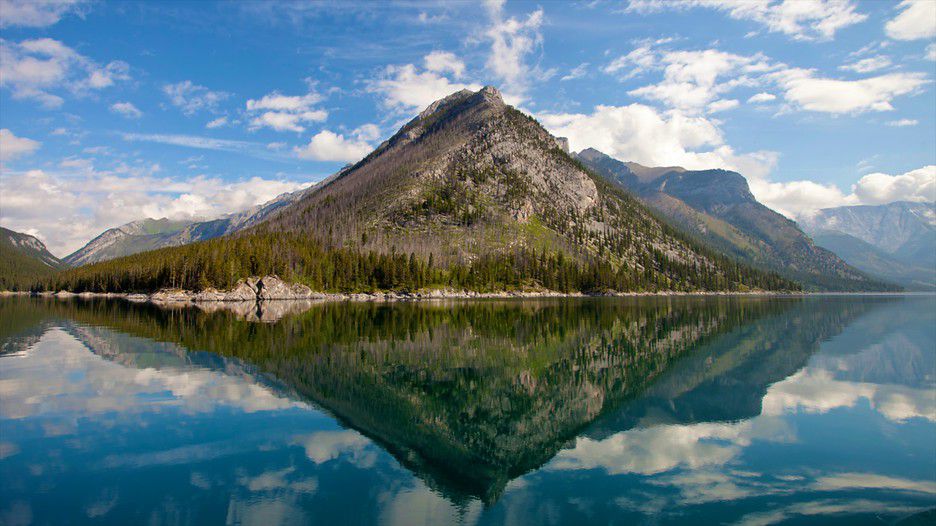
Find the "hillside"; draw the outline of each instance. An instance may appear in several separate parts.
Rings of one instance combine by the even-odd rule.
[[[436,102],[360,162],[319,185],[260,224],[229,237],[87,267],[65,274],[55,285],[74,289],[123,290],[169,286],[192,288],[225,287],[248,275],[271,273],[321,289],[408,288],[433,285],[488,289],[545,287],[560,290],[736,290],[796,287],[775,276],[745,268],[693,241],[654,217],[642,204],[572,159],[536,121],[505,104],[496,88],[487,87],[477,92],[464,90]]]
[[[6,228],[0,227],[0,290],[20,290],[27,289],[40,280],[50,276],[59,269],[64,267],[63,263],[48,251],[45,245],[34,236],[13,231]]]
[[[177,246],[214,238],[233,233],[260,223],[281,208],[298,200],[308,189],[281,195],[263,204],[216,219],[196,222],[192,221],[173,221],[166,218],[158,219],[144,219],[107,230],[70,255],[62,259],[69,266],[80,266],[165,247]]]
[[[936,288],[936,205],[929,203],[894,202],[889,204],[852,206],[823,209],[802,221],[803,226],[814,238],[817,244],[833,251],[850,264],[871,275],[895,282],[915,290],[931,290]]]
[[[810,288],[824,290],[883,290],[891,287],[868,277],[831,252],[815,244],[795,223],[757,201],[751,192],[744,177],[735,172],[723,170],[686,170],[678,167],[660,168],[645,167],[635,163],[625,163],[593,149],[586,149],[576,155],[577,159],[590,168],[634,194],[678,227],[698,237],[714,248],[753,266],[773,270],[790,279],[799,281]]]

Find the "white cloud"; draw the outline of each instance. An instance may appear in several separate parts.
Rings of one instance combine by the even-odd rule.
[[[906,118],[887,122],[886,125],[893,127],[903,127],[916,126],[918,123],[918,121],[914,119],[909,119]]]
[[[200,111],[206,111],[213,112],[217,111],[219,103],[229,97],[231,94],[220,91],[213,91],[203,86],[197,85],[188,80],[172,84],[167,84],[163,86],[163,91],[168,97],[171,103],[180,109],[185,115],[190,116]]]
[[[750,97],[747,102],[753,104],[757,104],[770,102],[775,100],[776,96],[770,93],[764,92],[760,92]]]
[[[88,2],[84,0],[0,0],[0,28],[12,26],[35,27],[45,27],[55,24],[65,15],[71,12],[77,12],[80,16],[82,7]]]
[[[352,430],[345,430],[341,431],[321,431],[306,435],[294,437],[293,443],[301,445],[305,450],[306,456],[316,464],[321,464],[340,459],[346,460],[359,468],[366,469],[372,467],[377,459],[377,450],[371,441],[362,435]]]
[[[855,7],[849,0],[785,0],[781,1],[765,0],[684,0],[680,2],[674,2],[667,0],[631,0],[628,7],[629,11],[641,13],[696,8],[709,8],[725,12],[733,19],[754,21],[764,26],[771,32],[779,32],[798,40],[831,40],[838,30],[864,21],[868,16],[855,11]]]
[[[926,49],[926,58],[929,60],[936,61],[936,43],[935,43],[928,45]]]
[[[835,185],[818,183],[806,180],[783,182],[773,182],[766,179],[749,178],[749,182],[752,193],[761,203],[790,218],[796,218],[813,212],[821,208],[858,204],[853,196],[847,196]]]
[[[913,93],[929,81],[923,73],[895,73],[851,81],[816,77],[814,71],[794,68],[775,73],[772,77],[784,91],[785,99],[796,107],[804,110],[837,114],[852,113],[860,113],[870,111],[889,111],[894,109],[891,103],[897,96]]]
[[[554,70],[542,70],[537,66],[527,64],[527,59],[542,43],[543,39],[540,29],[544,20],[544,13],[541,7],[520,19],[512,17],[505,19],[503,11],[503,0],[488,0],[485,5],[491,23],[485,32],[485,38],[491,42],[491,50],[486,63],[487,68],[502,81],[502,90],[517,95],[523,95],[531,81],[548,79],[554,74]]]
[[[874,173],[863,176],[853,187],[853,192],[863,204],[880,204],[898,201],[936,202],[936,165],[929,165],[898,175],[890,175],[882,173]]]
[[[722,95],[737,87],[758,85],[755,77],[781,66],[770,64],[763,55],[744,56],[713,49],[693,51],[666,51],[658,53],[638,47],[639,54],[637,58],[629,58],[634,52],[623,58],[623,63],[614,62],[604,70],[613,72],[633,62],[638,67],[630,73],[653,68],[663,68],[663,81],[632,90],[628,94],[661,102],[668,106],[690,113],[700,112]]]
[[[443,74],[450,71],[456,78],[462,77],[465,70],[465,66],[464,62],[451,52],[438,51],[434,51],[424,57],[424,66],[426,70]]]
[[[766,151],[738,154],[726,143],[717,124],[704,117],[687,115],[676,111],[664,114],[653,108],[642,104],[633,104],[626,106],[597,106],[592,114],[536,114],[538,118],[552,134],[569,138],[571,149],[577,151],[590,146],[616,158],[651,166],[666,166],[677,165],[692,169],[706,169],[717,167],[736,170],[750,177],[765,177],[777,161],[777,153]]]
[[[0,86],[9,88],[14,98],[35,100],[47,108],[57,108],[63,104],[64,99],[51,91],[64,89],[79,95],[90,90],[95,90],[111,86],[117,81],[129,79],[129,65],[120,61],[114,61],[102,66],[82,55],[60,42],[49,38],[42,38],[15,43],[0,39]]]
[[[293,148],[297,155],[303,159],[322,161],[355,162],[361,159],[374,149],[367,141],[376,139],[379,131],[375,125],[369,124],[353,131],[350,138],[327,130],[323,130],[312,137],[306,146]]]
[[[143,218],[203,219],[216,217],[265,202],[280,194],[297,190],[309,184],[275,179],[254,178],[232,182],[213,177],[157,176],[158,167],[150,165],[116,165],[106,170],[97,170],[85,160],[74,159],[59,171],[30,170],[23,172],[5,171],[0,183],[0,192],[4,197],[1,221],[4,225],[19,231],[34,229],[55,254],[64,255],[73,251],[104,230]]]
[[[0,161],[9,161],[22,156],[30,154],[40,147],[41,143],[34,140],[22,137],[18,137],[10,130],[5,128],[0,130]]]
[[[206,128],[213,129],[225,126],[228,124],[228,117],[224,116],[216,118],[210,121],[206,124]]]
[[[931,0],[904,0],[897,8],[902,10],[896,17],[885,24],[885,32],[891,38],[898,40],[910,40],[927,39],[936,37],[936,3]]]
[[[877,56],[869,57],[859,60],[853,63],[840,66],[840,69],[853,71],[857,73],[869,73],[889,67],[892,63],[889,57],[881,55]]]
[[[122,115],[128,118],[136,119],[142,117],[143,113],[130,102],[118,102],[110,105],[110,110],[115,113]]]
[[[628,71],[621,76],[626,79],[640,74],[656,66],[657,61],[655,54],[651,49],[650,44],[637,47],[628,53],[615,59],[602,69],[604,72],[610,74],[617,74],[626,68]]]
[[[740,103],[736,100],[732,99],[720,99],[709,104],[707,108],[707,113],[714,113],[729,110],[738,107]]]
[[[588,67],[589,63],[585,62],[580,64],[574,68],[567,74],[560,78],[560,81],[566,81],[575,79],[583,77],[587,72]]]
[[[403,112],[422,109],[434,102],[453,93],[462,89],[478,90],[482,88],[481,84],[455,82],[433,71],[423,70],[412,64],[387,66],[380,77],[376,80],[371,82],[368,87],[369,91],[382,94],[384,106]]]
[[[266,127],[279,131],[287,131],[300,132],[305,131],[304,123],[324,122],[328,116],[328,111],[313,107],[323,100],[317,92],[313,91],[301,96],[287,96],[275,91],[256,100],[252,99],[247,101],[246,106],[247,112],[255,116],[250,121],[251,130]]]
[[[783,182],[773,182],[765,179],[749,178],[751,189],[756,198],[767,206],[791,218],[807,218],[817,210],[823,208],[863,204],[874,205],[899,201],[932,202],[936,201],[936,166],[930,165],[899,175],[891,175],[880,173],[872,173],[864,176],[852,186],[848,194],[832,184],[823,184],[806,180]]]

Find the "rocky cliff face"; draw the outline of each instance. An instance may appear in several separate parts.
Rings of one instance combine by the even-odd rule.
[[[107,230],[73,253],[65,257],[63,261],[70,266],[80,266],[165,247],[181,245],[218,237],[236,232],[255,225],[267,219],[284,207],[297,201],[308,188],[297,192],[284,194],[266,203],[212,220],[198,222],[188,221],[173,221],[166,218],[140,220]]]
[[[701,237],[715,248],[753,265],[774,270],[790,278],[798,280],[814,288],[840,290],[875,290],[881,286],[831,252],[817,245],[792,221],[758,202],[751,192],[745,178],[738,173],[725,170],[687,170],[677,167],[648,167],[620,161],[593,149],[587,149],[576,155],[578,160],[596,172],[619,185],[662,213],[677,226]]]

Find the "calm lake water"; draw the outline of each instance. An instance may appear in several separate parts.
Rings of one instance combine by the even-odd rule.
[[[163,309],[123,302],[6,298],[0,304],[0,524],[484,524],[895,524],[932,524],[936,502],[936,297],[836,297],[803,298],[695,298],[579,299],[429,304],[324,304],[266,323],[267,313],[204,312],[195,308]]]

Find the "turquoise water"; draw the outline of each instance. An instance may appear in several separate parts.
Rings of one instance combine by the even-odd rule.
[[[932,523],[936,506],[936,297],[826,297],[800,298],[645,298],[401,304],[323,304],[264,323],[259,313],[205,312],[195,308],[163,309],[117,301],[2,299],[0,308],[0,524],[671,524],[855,524]]]

